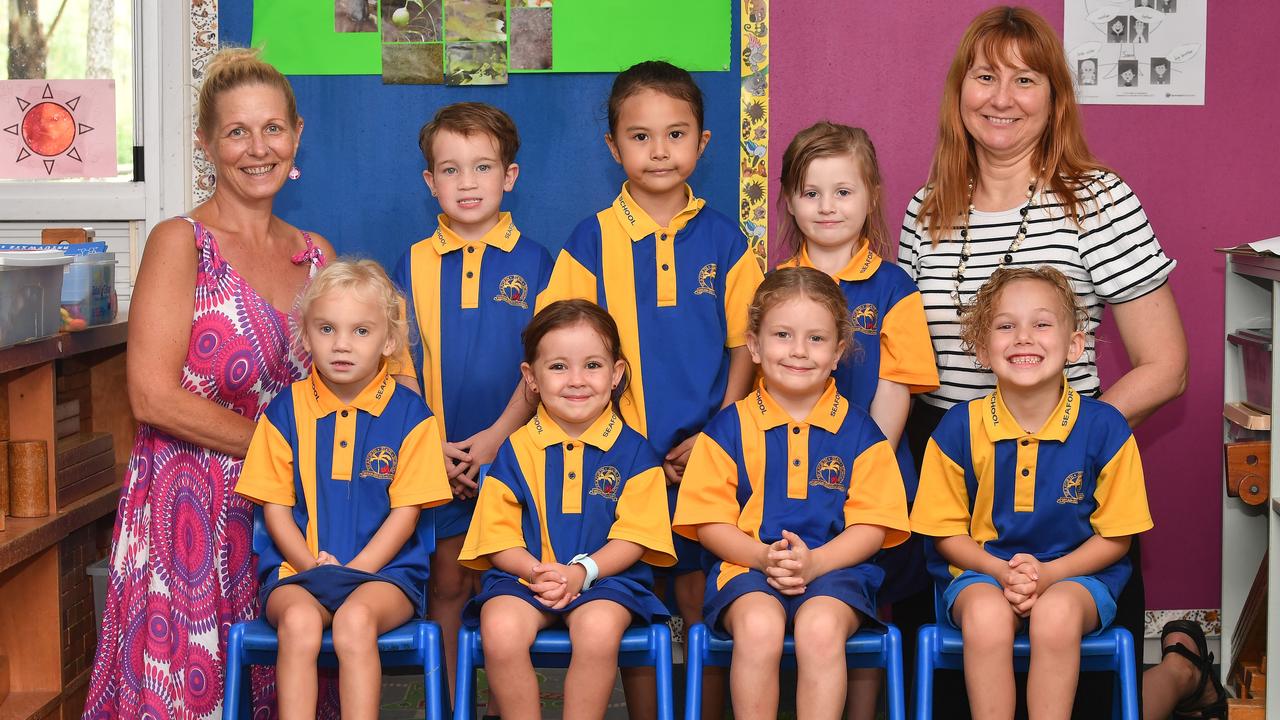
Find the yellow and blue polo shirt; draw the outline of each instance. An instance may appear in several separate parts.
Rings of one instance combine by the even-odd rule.
[[[864,238],[846,266],[832,277],[845,295],[854,330],[852,345],[834,373],[838,391],[860,409],[868,412],[881,379],[906,385],[912,394],[936,390],[940,383],[921,296],[915,283],[903,269],[895,265],[885,264]],[[899,468],[907,487],[908,501],[914,500],[917,478],[907,442],[902,441],[897,448]],[[806,249],[803,245],[796,258],[780,263],[779,268],[797,266],[814,268]]]
[[[438,227],[431,236],[414,244],[401,258],[392,278],[408,299],[408,321],[419,339],[398,357],[397,373],[417,376],[428,405],[442,424],[443,434],[449,441],[459,442],[491,426],[503,412],[519,382],[523,351],[520,334],[534,315],[536,298],[549,281],[553,262],[547,250],[532,240],[524,239],[505,211],[495,226],[479,240],[466,241],[450,229],[448,216],[440,215]],[[474,503],[457,501],[437,512],[437,530],[440,538],[465,533]]]
[[[570,438],[540,406],[533,418],[504,443],[481,485],[476,511],[458,560],[464,566],[485,571],[485,588],[512,576],[492,567],[488,555],[520,546],[542,562],[568,563],[578,553],[594,553],[611,540],[622,539],[644,547],[642,562],[616,575],[601,579],[592,587],[611,588],[626,593],[651,596],[652,572],[648,566],[669,566],[675,563],[661,460],[645,440],[608,407],[579,438]],[[661,604],[653,597],[654,612],[664,614]]]
[[[820,547],[854,524],[878,525],[887,529],[884,548],[900,545],[910,534],[905,495],[893,451],[872,419],[837,392],[835,380],[828,380],[824,393],[804,421],[798,423],[778,405],[761,382],[753,393],[717,414],[698,437],[680,488],[672,529],[680,535],[696,539],[697,526],[712,523],[729,523],[763,544],[778,541],[784,528],[800,536],[810,548]],[[749,568],[719,560],[708,577],[717,590]]]
[[[1004,404],[999,388],[990,395],[955,406],[945,414],[928,443],[922,468],[919,493],[911,515],[912,531],[935,537],[969,535],[990,554],[1005,561],[1020,552],[1031,554],[1044,563],[1071,553],[1093,535],[1115,537],[1132,535],[1152,528],[1140,456],[1127,422],[1119,411],[1104,402],[1080,395],[1068,385],[1064,374],[1062,398],[1043,426],[1034,432],[1022,429]],[[1127,557],[1096,574],[1116,599],[1130,575],[1131,566]],[[952,566],[947,577],[936,577],[944,585],[962,571]]]
[[[617,322],[631,378],[619,405],[626,423],[646,437],[663,454],[699,430],[721,407],[727,385],[730,348],[744,345],[751,299],[763,276],[758,261],[735,222],[709,208],[686,187],[687,205],[663,228],[635,203],[625,184],[612,206],[578,224],[560,253],[542,305],[558,299],[583,298],[603,306]]]
[[[348,406],[336,397],[315,373],[274,398],[258,421],[235,491],[255,502],[289,506],[313,556],[326,550],[344,565],[355,557],[380,529],[391,508],[409,506],[434,507],[450,501],[451,493],[446,477],[437,420],[417,396],[398,387],[384,368]],[[420,611],[424,610],[429,557],[436,543],[431,513],[423,513],[416,532],[377,575],[400,587]],[[254,548],[259,555],[259,576],[263,598],[281,580],[297,573],[270,542]]]

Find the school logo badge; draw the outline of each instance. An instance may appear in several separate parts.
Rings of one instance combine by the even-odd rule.
[[[492,300],[506,303],[512,306],[527,309],[528,285],[524,278],[517,274],[504,276],[500,283],[498,293]]]
[[[1063,482],[1062,489],[1062,497],[1057,499],[1057,504],[1079,504],[1084,498],[1082,491],[1082,483],[1083,475],[1082,471],[1077,471],[1068,475]]]
[[[618,495],[623,481],[618,470],[612,466],[605,466],[598,469],[593,480],[593,486],[588,495],[597,495],[614,502],[618,502]]]
[[[393,480],[397,465],[397,456],[395,451],[387,446],[379,446],[369,451],[364,462],[364,470],[358,475],[362,478],[370,477],[386,481]]]
[[[869,303],[865,303],[856,307],[851,313],[851,318],[855,332],[865,334],[874,335],[878,333],[878,311],[876,305]]]
[[[814,479],[810,480],[809,484],[836,490],[845,490],[846,467],[842,459],[838,456],[826,456],[818,462]]]
[[[703,294],[717,295],[714,287],[717,271],[717,265],[714,263],[710,263],[703,266],[698,273],[698,287],[694,290],[694,295]]]

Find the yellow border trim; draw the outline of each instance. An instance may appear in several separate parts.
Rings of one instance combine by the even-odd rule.
[[[740,181],[740,226],[761,263],[762,268],[767,270],[768,222],[768,107],[769,103],[768,82],[769,51],[768,46],[769,0],[741,0],[741,34]]]

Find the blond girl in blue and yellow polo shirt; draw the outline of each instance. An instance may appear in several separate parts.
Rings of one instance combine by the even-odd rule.
[[[661,61],[637,64],[616,76],[608,103],[609,131],[605,141],[628,178],[614,203],[577,226],[559,254],[547,294],[551,298],[585,298],[603,306],[617,322],[632,379],[620,402],[623,418],[661,453],[672,503],[697,433],[718,410],[749,392],[754,372],[745,345],[746,310],[761,276],[760,264],[734,221],[706,207],[686,183],[711,136],[704,128],[702,94],[688,72]],[[694,543],[679,538],[675,585],[677,604],[687,625],[701,621],[702,550]],[[638,704],[641,693],[628,692],[629,704]],[[714,682],[708,686],[708,696],[720,695]]]
[[[942,597],[946,613],[939,621],[958,625],[965,639],[964,672],[974,716],[1013,716],[1015,700],[1012,648],[1014,633],[1028,625],[1032,651],[1027,682],[1027,704],[1031,718],[1069,715],[1078,679],[1080,637],[1106,628],[1115,617],[1116,601],[1132,570],[1126,554],[1133,535],[1152,528],[1139,453],[1127,422],[1120,412],[1104,402],[1080,395],[1066,382],[1064,368],[1083,352],[1085,315],[1068,280],[1058,270],[1048,268],[999,268],[962,312],[962,341],[998,379],[993,394],[956,406],[946,413],[928,443],[911,518],[913,531],[936,537],[937,550],[950,565]]]
[[[435,549],[432,520],[419,512],[450,500],[437,422],[418,396],[401,388],[387,373],[386,362],[404,342],[405,328],[400,315],[400,296],[376,262],[332,262],[314,277],[299,303],[301,341],[313,360],[313,374],[273,400],[262,415],[250,445],[235,491],[261,505],[259,521],[265,522],[268,542],[255,542],[265,619],[277,629],[280,644],[276,678],[281,717],[315,717],[317,698],[316,664],[322,630],[331,625],[339,664],[343,714],[376,717],[382,679],[376,637],[425,612],[429,554]]]
[[[539,312],[523,334],[525,362],[520,366],[530,395],[541,400],[535,416],[504,443],[481,486],[477,508],[459,560],[469,567],[484,571],[482,592],[468,604],[463,622],[480,628],[490,688],[507,720],[541,718],[537,679],[528,654],[537,631],[561,622],[567,625],[574,650],[565,683],[564,717],[603,717],[617,672],[617,656],[622,633],[632,622],[662,621],[668,612],[652,591],[652,566],[669,566],[675,562],[660,458],[640,435],[624,423],[612,403],[623,382],[625,364],[615,323],[599,306],[581,299],[555,302]]]
[[[677,533],[696,538],[719,559],[708,576],[704,611],[709,629],[735,639],[730,674],[735,718],[775,718],[778,704],[778,666],[786,630],[793,629],[798,670],[797,705],[798,717],[839,717],[845,705],[846,684],[845,641],[863,624],[876,622],[876,596],[884,572],[869,560],[882,548],[897,545],[908,537],[906,498],[892,448],[872,418],[840,394],[832,374],[850,342],[852,331],[843,293],[825,273],[809,268],[786,268],[771,273],[759,287],[750,311],[748,346],[764,377],[753,393],[717,414],[699,436],[681,486],[673,527]]]
[[[401,380],[421,392],[442,427],[446,465],[456,500],[435,513],[439,552],[433,557],[430,586],[432,618],[442,626],[449,678],[456,664],[457,636],[463,606],[478,587],[479,575],[457,563],[457,558],[475,506],[477,473],[481,465],[491,463],[501,443],[527,420],[534,409],[516,389],[520,383],[520,333],[533,317],[536,298],[548,282],[552,265],[550,254],[540,244],[523,236],[500,204],[517,179],[518,131],[508,114],[484,103],[466,102],[443,107],[420,131],[419,142],[426,164],[424,179],[443,210],[436,230],[405,252],[393,275],[408,300],[409,320],[417,340],[399,358]]]

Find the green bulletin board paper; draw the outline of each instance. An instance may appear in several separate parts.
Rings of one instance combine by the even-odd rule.
[[[731,1],[725,0],[553,0],[553,72],[617,72],[643,60],[662,59],[690,71],[724,71],[730,68],[732,21]]]
[[[378,32],[355,33],[337,33],[334,29],[334,3],[330,0],[256,0],[253,4],[252,46],[262,48],[262,58],[285,74],[304,75],[381,75],[381,57],[380,36]]]

